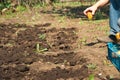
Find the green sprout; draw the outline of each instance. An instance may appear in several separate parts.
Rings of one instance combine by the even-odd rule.
[[[80,39],[79,39],[78,43],[78,47],[81,48],[83,44],[84,45],[85,45],[87,41],[87,39],[88,38],[84,37]]]
[[[46,34],[38,34],[38,37],[43,40],[46,38]]]
[[[89,64],[86,66],[90,69],[96,69],[97,65],[96,67],[96,64]]]
[[[92,74],[89,75],[89,80],[94,80],[94,75]]]
[[[36,45],[36,52],[41,53],[48,50],[47,48],[42,48],[38,42]]]

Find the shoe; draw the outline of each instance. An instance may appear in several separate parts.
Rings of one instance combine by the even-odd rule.
[[[96,39],[100,42],[106,43],[111,42],[117,43],[117,40],[115,35],[108,35],[110,36],[100,37]]]

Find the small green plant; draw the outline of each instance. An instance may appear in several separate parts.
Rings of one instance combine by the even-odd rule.
[[[25,11],[27,9],[23,6],[19,5],[20,6],[17,6],[16,10],[19,11]]]
[[[11,2],[8,0],[9,1],[1,2],[0,5],[0,10],[4,9],[5,8],[10,8],[11,6]]]
[[[8,43],[3,46],[9,47],[13,47],[15,45],[12,43]]]
[[[103,60],[103,64],[109,66],[113,66],[109,60]]]
[[[84,23],[84,22],[80,20],[79,23],[81,25],[85,24]]]
[[[79,42],[81,44],[85,45],[87,41],[86,37],[84,37],[80,39]]]
[[[61,18],[60,16],[58,22],[61,23],[65,22],[65,20],[66,16],[62,16]]]
[[[43,40],[46,38],[46,34],[38,34],[38,37]]]
[[[73,31],[73,32],[76,36],[78,33],[77,31]]]
[[[90,69],[96,69],[97,68],[96,64],[91,64],[93,63],[89,64],[86,66]]]
[[[67,60],[64,60],[63,64],[65,65],[69,62]]]
[[[38,42],[36,45],[36,52],[41,53],[48,50],[47,48],[42,48]]]
[[[94,80],[94,75],[92,74],[89,75],[89,80]]]
[[[78,48],[82,48],[82,46],[86,44],[87,40],[86,37],[82,37],[84,38],[80,38],[78,41]]]

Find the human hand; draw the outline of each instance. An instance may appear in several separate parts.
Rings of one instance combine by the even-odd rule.
[[[92,7],[87,7],[89,8],[85,9],[83,13],[87,16],[87,12],[92,12],[92,15],[94,15],[97,9],[98,8],[94,6],[90,6]]]

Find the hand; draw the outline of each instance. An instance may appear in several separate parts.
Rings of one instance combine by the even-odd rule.
[[[92,11],[92,15],[94,15],[97,9],[98,8],[94,6],[90,6],[92,7],[87,7],[89,8],[85,9],[83,13],[86,15],[88,14],[86,13],[90,11],[91,13]]]

